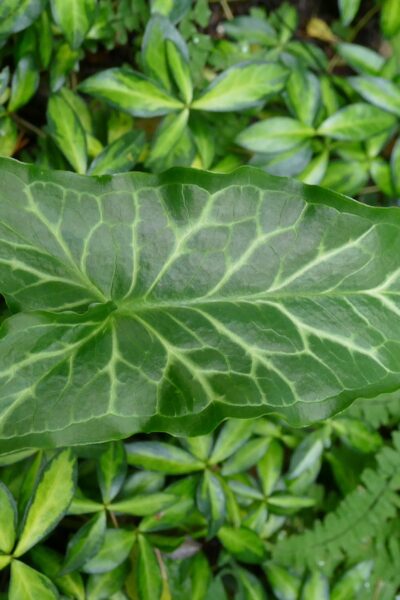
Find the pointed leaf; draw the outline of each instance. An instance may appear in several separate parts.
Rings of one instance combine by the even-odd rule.
[[[45,467],[38,482],[32,498],[26,510],[21,532],[14,555],[18,557],[22,555],[49,533],[54,528],[64,515],[67,510],[75,491],[76,467],[75,460],[70,450],[65,450],[58,453]]]
[[[101,175],[125,172],[131,170],[138,161],[139,157],[142,152],[145,145],[145,137],[143,132],[137,131],[130,131],[120,137],[104,148],[104,150],[98,154],[91,164],[88,170],[88,174],[97,176]]]
[[[0,481],[0,553],[9,554],[13,549],[16,537],[17,517],[17,509],[15,501],[11,493],[5,484]]]
[[[137,576],[138,582],[139,597],[143,600],[160,600],[162,588],[162,580],[159,565],[154,550],[151,545],[144,536],[140,535],[138,539],[139,541],[139,555]]]
[[[29,55],[24,57],[19,60],[12,78],[11,89],[11,95],[8,107],[9,111],[13,112],[25,105],[29,101],[36,91],[39,84],[39,72],[35,64],[33,57]]]
[[[137,467],[162,472],[168,474],[183,474],[201,470],[204,464],[189,453],[178,447],[163,442],[149,441],[147,442],[134,442],[126,445],[128,463]]]
[[[87,156],[86,135],[77,114],[70,105],[60,93],[50,96],[47,112],[47,116],[50,134],[61,151],[73,167],[79,173],[85,173],[87,162]]]
[[[387,130],[389,130],[395,125],[396,121],[395,117],[383,110],[371,105],[364,103],[359,103],[347,106],[331,116],[319,126],[318,133],[338,140],[355,141],[363,141]]]
[[[59,595],[55,587],[50,580],[46,576],[18,560],[13,560],[11,567],[11,574],[8,599],[11,600],[39,600],[58,600]]]
[[[289,117],[273,117],[251,125],[240,133],[236,139],[237,144],[254,152],[270,153],[279,153],[293,148],[297,146],[302,142],[314,136],[315,132],[313,128],[308,125]]]
[[[393,113],[397,116],[400,116],[400,87],[393,82],[381,77],[365,76],[360,76],[358,77],[350,77],[348,81],[353,88],[367,101],[387,111]]]
[[[61,29],[72,48],[78,48],[82,43],[94,20],[96,9],[97,0],[68,0],[68,3],[63,0],[51,0],[51,8],[54,19]]]
[[[134,116],[143,117],[161,116],[180,109],[184,107],[183,103],[171,96],[157,84],[145,76],[127,67],[103,70],[83,81],[79,87],[80,91],[100,99]]]
[[[126,476],[127,470],[126,454],[124,445],[120,442],[115,442],[109,444],[105,451],[101,454],[97,464],[97,471],[103,502],[108,503],[113,500],[120,490],[124,482]]]
[[[201,96],[192,103],[192,109],[219,112],[227,112],[256,106],[270,95],[279,92],[283,87],[288,74],[287,69],[278,63],[258,62],[248,62],[238,64],[218,75]]]
[[[68,544],[66,555],[61,574],[66,574],[79,569],[94,557],[100,549],[103,543],[106,529],[106,516],[105,512],[101,512],[85,523],[72,537]]]

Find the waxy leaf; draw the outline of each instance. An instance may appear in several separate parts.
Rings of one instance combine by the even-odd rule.
[[[69,43],[72,48],[78,48],[84,40],[87,33],[93,22],[95,16],[97,0],[68,0],[68,3],[63,0],[51,0],[51,6],[54,19],[60,27]]]
[[[381,77],[367,76],[361,76],[357,77],[350,77],[349,82],[354,89],[367,101],[381,108],[398,116],[400,116],[400,87],[393,82]]]
[[[0,288],[14,314],[2,321],[0,333],[0,448],[2,452],[35,446],[78,444],[121,438],[137,431],[163,430],[182,435],[206,433],[227,417],[253,417],[273,412],[298,425],[328,417],[360,397],[371,397],[400,388],[400,279],[399,246],[400,214],[397,209],[371,208],[325,190],[274,177],[247,166],[228,176],[178,169],[159,176],[136,173],[101,178],[81,177],[73,173],[49,172],[8,159],[0,159]],[[164,460],[167,472],[175,460],[152,453],[142,460],[137,443],[127,447],[131,460],[142,466]],[[201,461],[188,459],[188,470],[201,469]]]
[[[354,141],[361,141],[365,140],[390,129],[396,124],[396,118],[384,110],[365,103],[357,103],[345,107],[330,117],[321,124],[318,131],[322,135],[327,136],[337,140]]]
[[[11,553],[15,542],[17,522],[17,509],[15,501],[9,489],[0,480],[0,552],[7,554]]]
[[[59,600],[59,595],[57,590],[51,581],[46,576],[18,560],[13,560],[11,567],[11,575],[8,599],[11,600],[42,600]]]
[[[192,109],[219,112],[227,112],[256,106],[270,95],[281,91],[288,74],[288,70],[279,63],[259,62],[246,62],[234,66],[217,76],[201,96],[192,103]]]
[[[17,110],[28,102],[36,91],[39,84],[39,72],[32,56],[25,56],[19,60],[12,78],[11,95],[7,110],[13,112]]]
[[[289,117],[275,117],[263,120],[251,125],[240,133],[236,139],[237,143],[245,148],[254,152],[269,153],[283,152],[291,149],[297,146],[314,135],[314,129],[308,125]]]
[[[0,7],[0,37],[1,37],[24,30],[31,25],[44,9],[47,0],[20,0],[17,2],[14,0],[2,0]]]
[[[75,489],[75,461],[70,450],[65,450],[60,452],[48,463],[42,473],[30,503],[26,510],[21,534],[14,553],[16,557],[21,556],[36,544],[54,528],[64,515],[72,499]]]
[[[147,77],[127,67],[103,70],[83,81],[79,87],[80,91],[105,101],[114,106],[134,116],[143,117],[160,116],[184,107],[183,103],[168,94],[163,88]]]

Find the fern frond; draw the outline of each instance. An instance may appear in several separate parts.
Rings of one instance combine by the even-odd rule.
[[[374,558],[374,547],[377,535],[381,533],[386,523],[397,515],[400,499],[396,492],[400,489],[400,431],[393,433],[393,446],[385,445],[376,456],[376,465],[374,469],[368,468],[362,473],[359,486],[345,497],[334,511],[328,514],[323,521],[317,521],[314,528],[299,534],[295,534],[278,542],[273,550],[273,558],[281,564],[295,566],[299,568],[308,567],[313,568],[318,567],[331,572],[337,564],[344,560],[357,561],[369,556]]]
[[[377,397],[369,399],[359,399],[352,404],[343,414],[353,417],[362,419],[375,428],[382,426],[397,424],[400,420],[400,393],[391,393],[389,394],[383,394]]]

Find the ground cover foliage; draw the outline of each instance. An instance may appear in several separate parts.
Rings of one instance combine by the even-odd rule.
[[[398,378],[398,200],[400,184],[400,9],[397,1],[342,0],[337,4],[222,1],[3,0],[0,6],[0,208],[0,336],[0,597],[12,600],[70,599],[319,600],[394,600],[400,588],[399,497],[400,448]],[[139,396],[133,407],[126,385],[134,373]],[[217,389],[220,394],[218,409],[205,409]],[[133,262],[140,267],[134,283],[130,277]],[[98,413],[85,414],[88,397]],[[124,343],[133,336],[141,353]],[[334,191],[359,198],[358,206]],[[267,348],[263,331],[273,322]],[[295,177],[299,182],[274,179],[276,175]],[[333,193],[301,185],[319,184]]]

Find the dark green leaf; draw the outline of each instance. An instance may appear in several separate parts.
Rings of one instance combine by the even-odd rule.
[[[197,506],[202,515],[206,518],[208,525],[208,535],[210,539],[215,536],[225,520],[226,514],[226,503],[224,491],[220,481],[218,477],[207,470],[204,472],[203,476],[200,480],[197,491]]]
[[[17,313],[1,324],[0,355],[1,451],[41,445],[96,442],[126,436],[137,430],[167,430],[179,434],[205,433],[227,416],[248,417],[274,412],[297,424],[328,417],[358,397],[373,396],[399,386],[397,297],[399,213],[394,209],[374,209],[312,187],[271,177],[248,167],[226,176],[179,169],[156,178],[142,173],[98,179],[42,170],[2,158],[0,189],[0,290]],[[146,456],[147,443],[128,448],[138,465],[179,473],[202,469],[202,462],[174,447],[158,458],[156,449]]]
[[[89,576],[87,586],[87,591],[86,600],[110,600],[114,594],[121,590],[129,572],[129,564],[124,563],[109,572]]]
[[[103,502],[107,504],[112,501],[119,492],[125,480],[127,469],[126,454],[124,445],[120,442],[115,442],[109,444],[105,451],[101,455],[97,465],[97,471]]]
[[[17,509],[15,501],[11,493],[5,484],[0,481],[0,552],[7,554],[10,554],[14,546],[16,537],[17,519]]]
[[[221,473],[224,476],[234,475],[235,474],[246,471],[257,463],[266,453],[270,440],[262,438],[256,438],[247,442],[232,455],[225,463],[222,468]]]
[[[104,541],[106,529],[106,517],[105,512],[101,512],[88,521],[73,535],[68,544],[66,555],[61,574],[65,574],[79,569],[94,557],[99,551]]]
[[[93,175],[100,175],[118,173],[128,171],[136,164],[143,149],[145,142],[145,137],[143,132],[139,131],[132,131],[123,135],[107,146],[99,153],[91,164],[88,170],[88,174]]]
[[[265,554],[264,544],[258,535],[253,531],[244,527],[236,528],[225,526],[219,530],[218,535],[219,540],[229,553],[239,560],[246,563],[255,564],[262,562]]]
[[[135,540],[135,533],[122,529],[107,529],[101,547],[95,554],[92,559],[85,563],[82,570],[86,573],[94,574],[107,572],[113,570],[125,561],[128,557]]]

